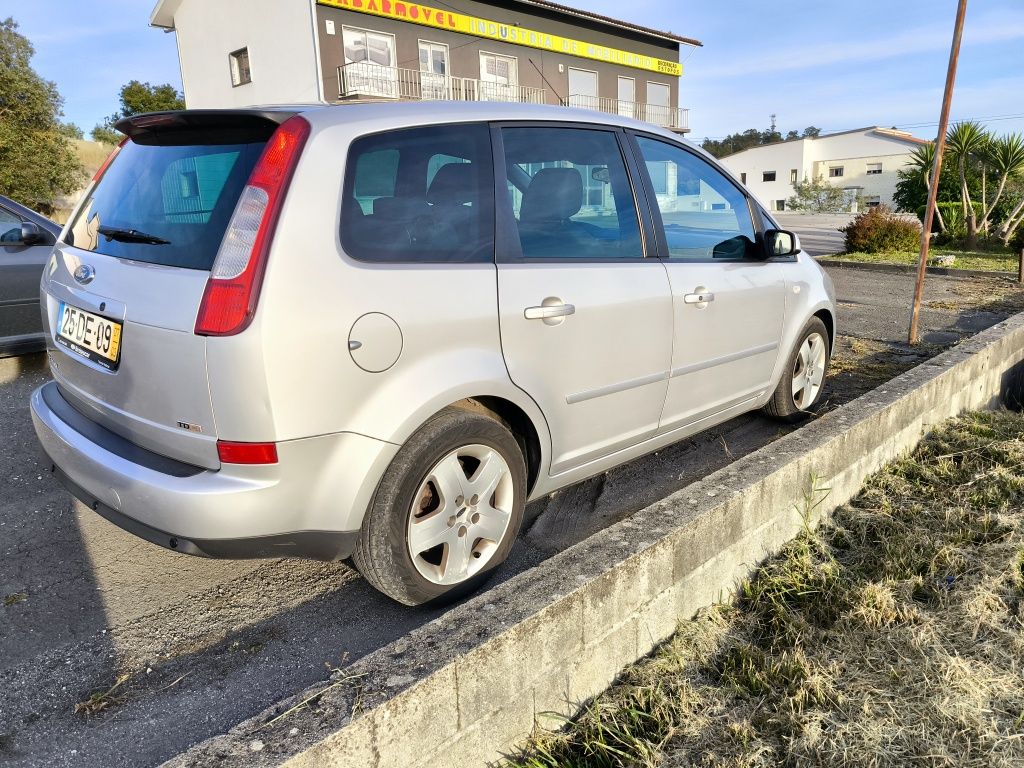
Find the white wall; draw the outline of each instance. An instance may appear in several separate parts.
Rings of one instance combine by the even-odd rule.
[[[749,149],[723,159],[722,163],[738,176],[746,172],[748,189],[770,210],[777,209],[776,201],[792,196],[791,169],[798,169],[798,180],[811,179],[819,175],[840,188],[859,187],[856,194],[867,197],[878,196],[879,202],[891,205],[898,177],[897,171],[909,163],[911,153],[918,144],[878,132],[873,129],[786,142]],[[882,163],[882,174],[867,175],[868,163]],[[843,166],[843,176],[835,178],[828,176],[831,166]],[[776,182],[762,182],[763,171],[776,171]]]
[[[239,107],[261,104],[320,101],[319,66],[314,47],[314,28],[310,0],[182,0],[174,18],[186,103],[189,108]],[[229,53],[248,47],[252,82],[235,88],[232,84]]]

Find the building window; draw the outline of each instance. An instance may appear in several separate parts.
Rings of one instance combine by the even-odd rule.
[[[762,182],[774,182],[776,179],[776,171],[764,171],[762,175]]]
[[[783,199],[779,199],[772,202],[774,203],[773,210],[778,211],[785,211],[785,205],[786,201]]]
[[[743,171],[740,175],[741,183],[746,184],[747,182],[747,174]]]
[[[880,197],[876,195],[877,196],[867,196],[863,198],[864,204],[868,207],[876,207],[880,205]]]
[[[343,27],[343,38],[345,67],[343,68],[341,88],[343,96],[365,95],[397,98],[403,95],[395,68],[396,56],[395,39],[393,35],[362,29]]]
[[[418,46],[420,77],[420,97],[424,99],[453,99],[449,75],[449,49],[447,45],[428,41],[420,40]]]
[[[251,73],[249,57],[247,48],[242,48],[229,54],[231,77],[233,87],[251,83]]]
[[[876,163],[868,163],[866,171],[867,175],[874,175],[882,173],[882,162]]]
[[[829,167],[829,177],[834,178],[843,177],[844,173],[844,167],[842,166]]]
[[[798,180],[798,169],[791,169],[790,176],[790,183],[796,184]]]
[[[516,58],[492,53],[480,52],[480,100],[514,102],[518,101],[518,62]]]

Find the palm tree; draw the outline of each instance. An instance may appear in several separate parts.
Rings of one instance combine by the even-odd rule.
[[[936,146],[933,141],[919,146],[911,153],[909,164],[913,172],[921,178],[926,190],[930,190],[932,172],[934,165]],[[946,226],[940,210],[937,205],[935,210],[940,232],[946,233]]]
[[[947,135],[947,142],[952,158],[956,162],[961,186],[961,198],[967,231],[967,250],[976,249],[978,234],[978,222],[969,191],[967,179],[967,167],[969,162],[984,153],[990,141],[990,136],[980,122],[966,121],[952,125]]]
[[[997,174],[999,181],[994,199],[983,211],[982,220],[979,225],[979,229],[987,229],[989,218],[1002,197],[1007,181],[1024,171],[1024,135],[1018,133],[995,138],[990,141],[986,153],[986,160],[989,167]]]

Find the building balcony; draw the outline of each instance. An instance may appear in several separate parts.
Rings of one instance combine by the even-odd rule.
[[[388,98],[404,100],[443,100],[516,102],[546,104],[546,90],[542,88],[487,82],[477,79],[449,76],[405,68],[391,67],[364,62],[357,62],[338,67],[339,100],[359,98]]]
[[[622,101],[610,98],[593,96],[574,95],[562,100],[562,105],[589,109],[632,118],[657,125],[678,133],[689,133],[688,116],[688,109],[670,107],[630,101]]]

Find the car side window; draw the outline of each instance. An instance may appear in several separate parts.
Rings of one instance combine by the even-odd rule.
[[[638,135],[637,140],[663,222],[669,258],[673,260],[741,260],[756,254],[756,235],[747,199],[730,180],[708,163],[696,155],[670,143]]]
[[[341,241],[348,256],[361,260],[384,262],[466,262],[493,261],[494,242],[493,171],[489,128],[481,123],[402,129],[363,137],[353,142],[349,151],[342,203]]]
[[[507,190],[506,205],[510,203],[516,221],[523,259],[583,259],[587,260],[640,259],[644,256],[635,202],[625,165],[615,134],[609,131],[574,128],[542,127],[507,127],[502,129]]]
[[[0,207],[0,243],[21,243],[21,219],[6,209]]]

